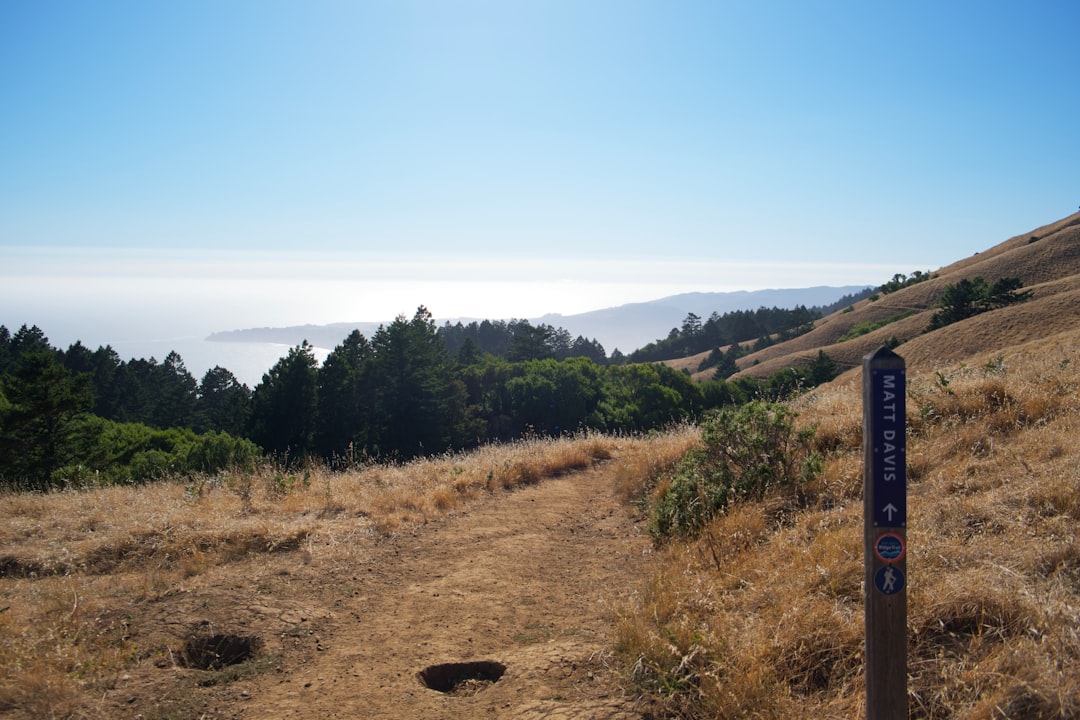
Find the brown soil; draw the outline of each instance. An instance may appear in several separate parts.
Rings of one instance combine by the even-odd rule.
[[[619,688],[615,672],[609,665],[613,608],[633,592],[648,560],[650,543],[642,525],[614,495],[607,464],[481,499],[457,515],[385,538],[369,532],[353,538],[349,547],[316,542],[306,549],[257,557],[243,573],[236,563],[200,574],[186,589],[132,610],[131,635],[141,635],[135,626],[156,622],[172,629],[171,647],[183,647],[182,637],[204,632],[257,638],[258,651],[252,661],[219,670],[195,670],[172,656],[138,664],[144,670],[122,677],[102,698],[110,716],[153,718],[573,718],[618,719],[644,716]],[[492,661],[506,667],[500,679],[472,678],[448,693],[429,689],[418,674],[434,664]]]

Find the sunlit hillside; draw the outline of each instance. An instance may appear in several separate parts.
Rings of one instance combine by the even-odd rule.
[[[908,386],[909,565],[908,682],[911,718],[1080,718],[1080,541],[1077,536],[1080,506],[1080,330],[1068,330],[1025,342],[1005,342],[988,352],[959,354],[950,363],[916,355]],[[796,401],[803,427],[817,427],[815,445],[825,458],[825,471],[799,501],[781,492],[761,502],[731,507],[691,542],[667,545],[661,569],[647,581],[637,601],[621,615],[616,640],[631,686],[654,700],[657,717],[704,718],[857,718],[864,713],[861,393],[859,383],[840,380]],[[976,317],[973,328],[956,327],[956,337],[974,336],[985,321]]]
[[[1080,512],[1080,215],[1074,215],[937,271],[932,280],[866,301],[822,320],[812,332],[741,359],[744,374],[762,376],[808,360],[822,349],[850,371],[793,402],[801,427],[816,429],[814,444],[825,460],[824,472],[800,494],[776,492],[763,501],[731,506],[692,540],[666,543],[662,565],[619,619],[616,641],[631,686],[653,700],[656,717],[703,718],[851,718],[865,715],[863,610],[861,358],[894,337],[901,341],[896,350],[907,362],[909,529],[908,691],[912,718],[1080,718],[1080,541],[1076,535]],[[991,280],[1016,275],[1035,293],[1031,301],[985,313],[927,334],[928,318],[946,284],[979,275]],[[858,338],[837,342],[856,325],[914,311],[911,315]]]
[[[855,368],[866,353],[894,338],[902,343],[898,350],[913,368],[927,368],[940,363],[958,362],[971,355],[1073,329],[1080,323],[1080,213],[1007,240],[980,253],[932,271],[933,279],[863,301],[818,321],[814,331],[739,358],[740,375],[762,378],[786,368],[804,366],[822,350],[843,369]],[[944,287],[976,276],[992,282],[1007,277],[1018,277],[1034,294],[1031,301],[984,315],[958,326],[944,328],[930,335],[925,332]],[[704,355],[669,362],[672,366],[694,372]],[[882,326],[852,339],[842,340],[856,327]],[[695,375],[700,379],[710,378],[711,369]],[[897,268],[897,272],[911,272],[915,268]]]

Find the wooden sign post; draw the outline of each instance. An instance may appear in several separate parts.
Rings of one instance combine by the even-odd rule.
[[[907,699],[907,598],[907,539],[905,361],[885,346],[863,358],[864,470],[864,576],[867,720],[906,720],[908,716]]]

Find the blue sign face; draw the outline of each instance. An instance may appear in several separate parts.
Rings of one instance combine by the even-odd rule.
[[[902,559],[906,551],[906,547],[904,539],[900,535],[893,533],[884,533],[875,540],[874,550],[879,559],[888,563],[897,562]]]
[[[905,583],[905,575],[900,569],[892,565],[887,565],[879,569],[875,575],[875,585],[878,591],[886,595],[890,595],[898,593],[904,589]]]
[[[873,459],[873,523],[879,527],[906,527],[906,444],[905,373],[903,369],[876,369],[871,372],[872,411],[871,424]]]

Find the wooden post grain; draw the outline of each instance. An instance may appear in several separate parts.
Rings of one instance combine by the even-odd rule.
[[[904,720],[908,717],[907,694],[907,538],[905,361],[885,346],[863,358],[864,466],[864,576],[867,720]]]

